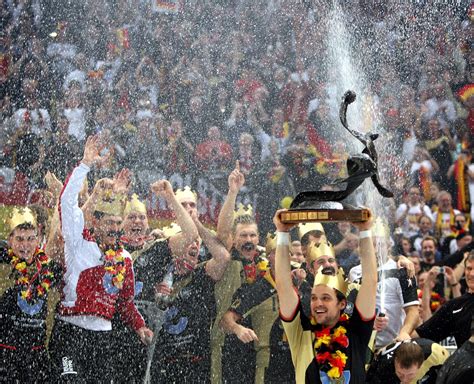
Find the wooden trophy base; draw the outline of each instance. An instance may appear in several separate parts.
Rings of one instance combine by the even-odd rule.
[[[280,220],[284,223],[288,224],[293,223],[318,222],[363,222],[369,220],[369,210],[364,208],[360,209],[310,209],[291,209],[280,214]]]

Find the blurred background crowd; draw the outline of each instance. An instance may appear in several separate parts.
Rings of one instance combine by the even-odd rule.
[[[7,206],[37,201],[49,205],[44,177],[48,170],[63,181],[80,158],[82,145],[87,136],[98,132],[109,142],[110,162],[91,176],[91,182],[127,166],[134,174],[134,190],[147,201],[151,216],[161,219],[167,210],[149,195],[150,182],[166,176],[176,188],[190,185],[198,192],[200,219],[214,224],[227,187],[227,176],[238,159],[247,183],[239,199],[253,205],[263,233],[271,229],[271,217],[276,208],[300,191],[332,188],[331,181],[346,174],[345,159],[354,151],[336,116],[340,99],[331,82],[335,69],[329,59],[333,41],[328,38],[332,2],[275,0],[264,2],[237,0],[203,1],[86,1],[65,3],[55,0],[3,0],[1,9],[0,112],[0,202]],[[440,239],[468,228],[473,190],[472,135],[474,128],[472,70],[473,62],[471,8],[468,0],[449,6],[429,2],[359,1],[343,1],[340,9],[359,68],[365,71],[368,84],[358,109],[363,109],[359,129],[381,132],[380,163],[386,165],[381,178],[397,196],[387,203],[387,213],[392,229],[398,228],[401,251],[408,255],[418,251],[415,241],[408,241],[421,230],[431,231]],[[448,226],[435,215],[441,204],[443,212],[460,212],[465,228],[456,228],[458,220],[451,216]],[[429,223],[424,229],[422,215]]]
[[[339,188],[333,181],[346,177],[346,158],[361,151],[355,139],[341,127],[338,112],[346,76],[365,78],[356,102],[349,111],[358,115],[349,125],[363,132],[380,132],[377,146],[382,184],[395,193],[395,199],[383,199],[383,215],[390,226],[392,254],[405,256],[416,273],[420,303],[416,298],[397,309],[416,308],[413,328],[435,316],[440,307],[459,298],[472,301],[472,220],[474,192],[473,138],[474,128],[473,39],[474,3],[462,0],[450,5],[429,1],[357,0],[341,1],[309,0],[135,0],[75,1],[47,0],[0,0],[0,239],[9,236],[4,220],[14,206],[30,206],[36,211],[42,240],[47,236],[48,213],[52,212],[62,184],[81,159],[87,136],[98,134],[105,147],[106,161],[88,173],[89,190],[103,177],[113,178],[123,167],[132,171],[132,190],[145,202],[151,230],[173,221],[173,214],[165,202],[150,191],[150,183],[167,178],[175,190],[189,185],[196,192],[199,221],[214,227],[231,184],[229,174],[241,172],[246,182],[236,187],[237,203],[251,204],[261,236],[274,231],[272,218],[277,208],[290,206],[291,198],[301,191]],[[335,256],[331,262],[343,268],[347,276],[359,262],[359,235],[349,223],[330,224],[320,230],[334,246]],[[458,324],[445,324],[445,333],[417,329],[418,336],[451,344]],[[297,263],[309,261],[301,246],[308,246],[310,234],[292,244],[291,253]],[[351,71],[333,60],[335,56],[347,55],[352,63]],[[335,29],[334,18],[341,19],[345,29]],[[369,196],[370,208],[375,197]]]

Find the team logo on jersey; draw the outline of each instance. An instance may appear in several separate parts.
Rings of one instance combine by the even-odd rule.
[[[119,290],[112,282],[113,275],[108,273],[105,273],[103,277],[103,285],[105,292],[112,295],[114,294],[118,294]]]
[[[21,311],[31,316],[33,316],[40,312],[44,304],[44,300],[42,299],[38,299],[35,303],[31,304],[29,303],[22,297],[20,292],[18,292],[17,299],[17,304]]]
[[[143,290],[143,282],[139,281],[136,281],[135,284],[135,291],[134,296],[135,298],[138,297]]]
[[[180,317],[177,323],[173,323],[173,320],[177,317],[178,313],[178,308],[173,306],[167,309],[165,322],[163,328],[170,334],[174,335],[178,335],[182,333],[187,328],[188,322],[188,317]]]
[[[74,368],[73,360],[69,357],[66,356],[62,358],[62,366],[63,370],[61,374],[61,376],[64,375],[73,374],[77,375],[77,373]]]
[[[346,384],[350,383],[350,379],[351,375],[350,376],[350,371],[346,370],[344,370],[342,376],[340,376],[342,377],[330,379],[326,372],[320,371],[320,375],[321,383],[324,384]]]

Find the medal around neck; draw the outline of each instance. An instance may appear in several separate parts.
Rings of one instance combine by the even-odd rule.
[[[347,122],[347,108],[356,98],[356,94],[352,91],[347,91],[344,95],[340,106],[339,115],[342,125],[347,130],[365,146],[362,153],[349,156],[346,163],[348,178],[334,180],[333,185],[346,184],[346,188],[342,190],[307,191],[298,193],[292,202],[288,211],[282,212],[280,218],[283,223],[328,222],[348,221],[353,222],[360,222],[369,220],[369,210],[356,207],[343,201],[361,185],[366,178],[370,178],[378,191],[383,197],[393,197],[393,193],[380,184],[378,174],[378,158],[374,143],[379,135],[375,133],[363,133],[349,128]]]

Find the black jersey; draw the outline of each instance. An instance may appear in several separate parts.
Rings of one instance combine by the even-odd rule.
[[[205,270],[205,265],[201,264],[191,275],[185,276],[181,279],[184,283],[177,294],[175,299],[167,310],[166,320],[157,342],[157,354],[166,361],[185,356],[192,358],[200,358],[209,356],[210,333],[211,325],[215,318],[214,282],[207,274]],[[175,279],[174,287],[179,286],[179,280]],[[189,282],[184,281],[189,279]]]
[[[285,331],[288,338],[291,350],[292,358],[295,368],[296,381],[303,383],[320,383],[327,382],[327,374],[319,371],[319,366],[315,358],[314,344],[315,336],[315,326],[311,324],[310,319],[303,314],[301,303],[298,303],[294,315],[290,318],[282,318]],[[346,327],[349,344],[347,350],[347,363],[344,370],[344,376],[347,382],[354,383],[365,383],[365,369],[364,367],[367,347],[372,331],[374,319],[363,320],[355,307]]]
[[[368,371],[366,379],[366,383],[377,384],[396,383],[400,381],[395,372],[394,355],[397,348],[403,343],[413,343],[418,345],[423,349],[424,361],[420,368],[416,377],[416,381],[425,384],[435,384],[438,371],[449,356],[448,351],[440,345],[430,340],[421,338],[417,338],[401,342],[392,343],[382,349],[376,356],[372,362]]]
[[[474,381],[474,343],[468,340],[448,358],[438,373],[437,384],[472,384]]]
[[[471,320],[474,310],[474,294],[470,293],[466,293],[460,297],[450,300],[439,308],[430,319],[417,328],[416,331],[420,337],[427,338],[436,342],[443,340],[449,336],[454,336],[457,345],[460,346],[470,337],[470,328]]]
[[[47,329],[46,324],[46,319],[48,312],[48,302],[49,296],[48,292],[42,297],[28,302],[21,297],[19,286],[15,285],[15,277],[10,264],[11,258],[8,254],[6,249],[0,250],[0,263],[2,271],[2,287],[0,299],[0,344],[5,348],[9,348],[21,350],[29,350],[44,347]],[[51,260],[47,269],[53,274],[50,280],[52,288],[59,281],[61,281],[61,268]],[[54,308],[49,308],[49,310],[54,310]]]

